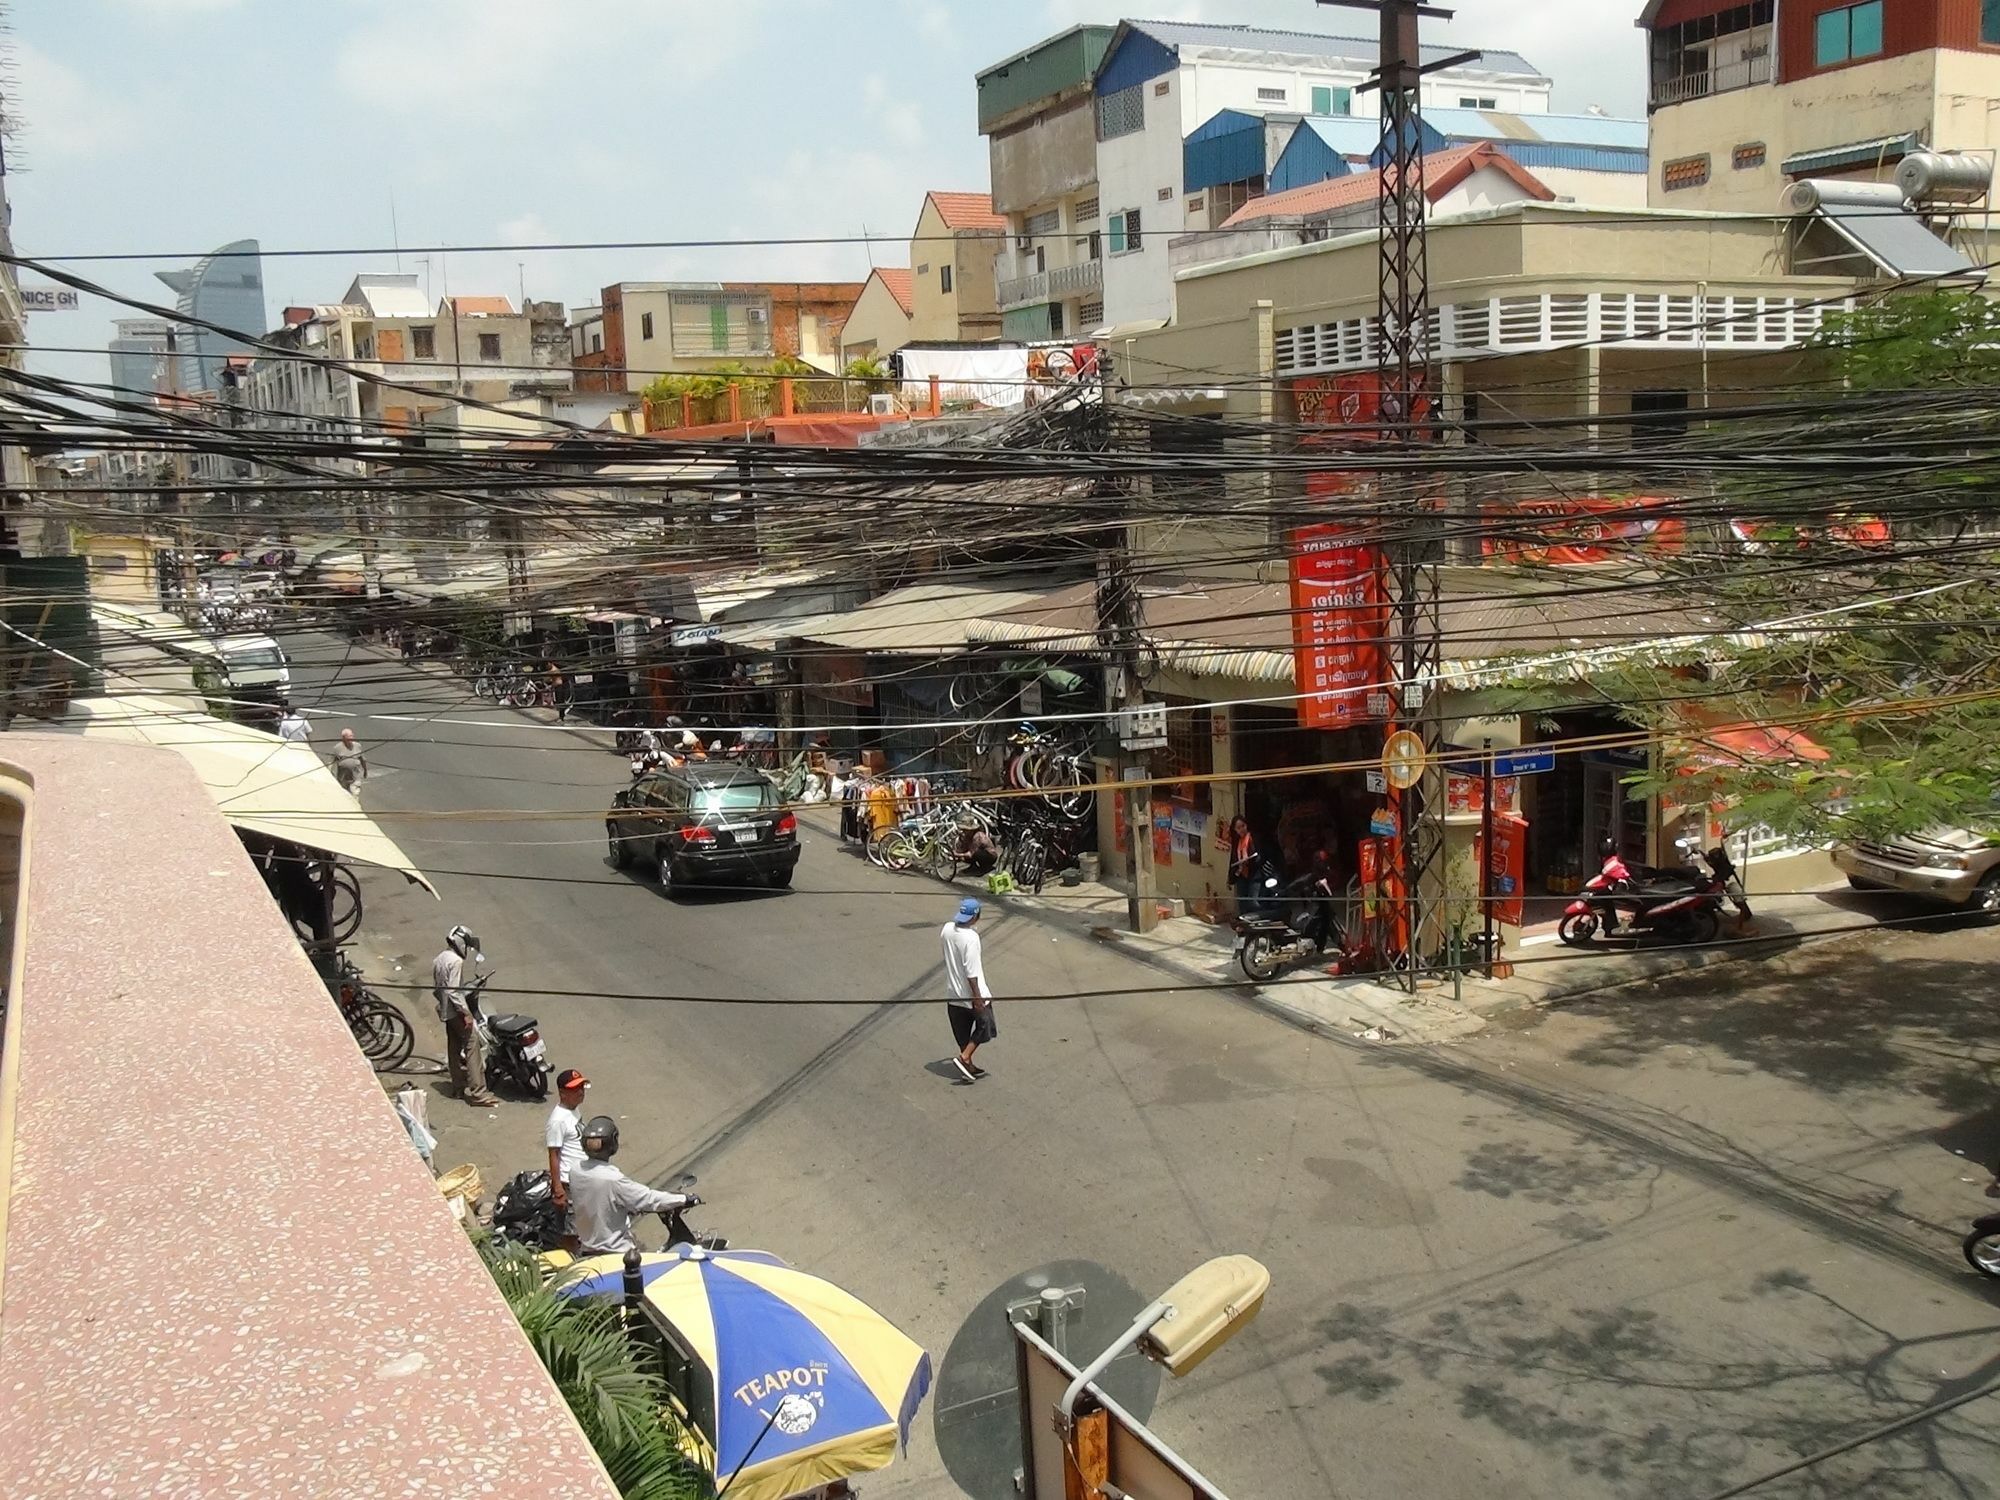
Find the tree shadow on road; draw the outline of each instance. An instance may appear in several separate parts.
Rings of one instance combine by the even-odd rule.
[[[1795,956],[1781,972],[1712,970],[1682,975],[1561,1007],[1565,1012],[1603,1022],[1605,1033],[1570,1050],[1570,1059],[1588,1066],[1638,1067],[1674,1045],[1714,1050],[1753,1069],[1831,1095],[1860,1091],[1915,1092],[1954,1112],[1986,1107],[2000,1084],[2000,1009],[1990,1004],[1993,965],[2000,952],[1990,933],[1926,934],[1936,950],[1915,955],[1882,951],[1881,939],[1849,940]]]
[[[1509,1291],[1460,1303],[1406,1323],[1388,1309],[1343,1303],[1317,1324],[1331,1357],[1315,1367],[1330,1397],[1367,1403],[1448,1397],[1462,1422],[1481,1424],[1552,1457],[1618,1496],[1685,1500],[1820,1449],[1924,1405],[1976,1387],[2000,1372],[1992,1325],[1905,1340],[1818,1291],[1799,1271],[1759,1276],[1726,1300],[1746,1306],[1742,1315],[1690,1331],[1662,1312],[1633,1305],[1576,1309],[1564,1317]],[[1782,1494],[1920,1497],[1991,1494],[1976,1476],[2000,1470],[1988,1426],[1975,1405],[1871,1445],[1839,1463],[1804,1471]],[[1786,1348],[1765,1342],[1756,1331],[1776,1318],[1785,1330]]]

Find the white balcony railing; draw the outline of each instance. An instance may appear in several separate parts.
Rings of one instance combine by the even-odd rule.
[[[1657,107],[1768,83],[1772,80],[1772,58],[1765,54],[1668,76],[1656,77],[1652,84],[1650,104]]]
[[[1003,260],[1000,266],[1001,277],[997,285],[997,300],[1002,311],[1071,297],[1094,295],[1102,289],[1102,261],[1090,260],[1027,275],[1006,277],[1007,263]]]

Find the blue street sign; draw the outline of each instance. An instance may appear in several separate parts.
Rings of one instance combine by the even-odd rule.
[[[1555,751],[1553,747],[1529,747],[1511,752],[1495,755],[1493,765],[1493,774],[1497,777],[1509,777],[1547,773],[1553,770],[1555,763]]]

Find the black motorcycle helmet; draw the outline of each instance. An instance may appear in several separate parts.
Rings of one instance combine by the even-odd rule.
[[[579,1137],[586,1156],[598,1160],[608,1160],[616,1154],[619,1144],[619,1133],[617,1123],[610,1117],[602,1115],[590,1118]]]

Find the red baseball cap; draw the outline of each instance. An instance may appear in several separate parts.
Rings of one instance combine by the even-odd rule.
[[[580,1071],[573,1068],[565,1070],[558,1075],[556,1082],[559,1090],[568,1090],[589,1087],[589,1079]]]

